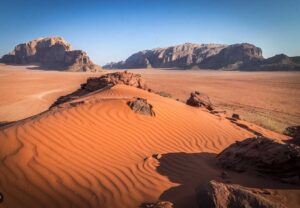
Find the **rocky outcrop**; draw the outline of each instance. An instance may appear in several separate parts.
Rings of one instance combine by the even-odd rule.
[[[108,86],[112,86],[118,84],[123,84],[135,87],[146,90],[147,88],[145,81],[141,76],[142,75],[132,73],[125,71],[121,72],[109,73],[99,77],[93,78],[89,78],[86,83],[82,85],[82,89],[86,90],[91,92]]]
[[[54,69],[72,71],[97,71],[101,68],[96,65],[91,61],[86,52],[79,50],[71,50],[71,45],[64,40],[63,38],[59,37],[52,37],[48,38],[42,38],[33,40],[26,43],[20,44],[16,46],[14,50],[10,53],[2,57],[1,62],[8,64],[37,64],[43,67]]]
[[[186,104],[194,107],[203,107],[209,110],[210,111],[214,110],[214,108],[208,96],[200,93],[201,92],[196,91],[194,92],[192,92],[189,99],[186,102]]]
[[[201,63],[203,60],[220,52],[223,48],[227,47],[226,45],[216,44],[199,44],[185,43],[185,44],[163,48],[158,48],[150,50],[141,51],[131,55],[125,62],[111,63],[102,67],[105,68],[163,68],[176,67],[181,68],[185,68],[197,64]]]
[[[134,74],[126,71],[124,72],[120,72],[110,73],[97,77],[89,78],[86,83],[82,84],[81,88],[70,94],[65,96],[61,96],[54,104],[52,104],[50,108],[62,104],[62,103],[70,101],[79,96],[82,96],[95,91],[109,88],[117,84],[123,84],[135,87],[146,90],[147,88],[145,81],[139,74]]]
[[[125,60],[115,63],[110,63],[103,66],[103,68],[110,69],[144,68],[190,68],[214,69],[235,70],[248,70],[252,71],[267,70],[273,71],[274,70],[300,70],[300,57],[289,57],[283,54],[277,55],[268,59],[264,59],[262,55],[262,50],[254,45],[247,43],[229,45],[217,44],[199,44],[185,43],[185,44],[163,48],[158,48],[150,50],[146,50],[138,52],[132,55]]]
[[[196,189],[196,196],[199,208],[251,208],[249,207],[258,208],[283,208],[284,206],[277,203],[271,201],[266,198],[261,194],[252,192],[250,190],[238,185],[226,184],[214,181],[210,181],[208,184],[204,184],[200,186]]]
[[[298,184],[300,183],[300,147],[292,144],[280,143],[271,139],[263,137],[258,137],[256,138],[249,138],[240,142],[237,142],[231,145],[224,150],[217,156],[219,164],[225,168],[231,169],[236,171],[241,172],[248,170],[253,170],[261,173],[266,174],[273,178],[286,182]]]
[[[136,113],[138,113],[144,115],[155,116],[155,112],[153,110],[153,106],[147,102],[147,99],[141,98],[136,98],[135,100],[129,101],[127,102],[128,106]]]

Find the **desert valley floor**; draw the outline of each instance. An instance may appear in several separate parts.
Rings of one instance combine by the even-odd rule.
[[[130,70],[143,75],[148,87],[154,90],[170,93],[172,98],[164,97],[148,91],[125,85],[116,85],[108,89],[78,99],[84,103],[71,107],[56,108],[46,111],[58,97],[75,91],[88,77],[99,76],[110,71],[98,73],[78,73],[34,70],[29,67],[0,65],[0,121],[4,123],[19,120],[17,122],[2,126],[0,130],[0,191],[5,199],[0,207],[101,207],[105,208],[124,207],[139,207],[142,203],[163,200],[174,202],[175,207],[197,207],[195,196],[195,187],[210,180],[223,181],[219,174],[223,171],[216,163],[215,156],[232,143],[254,136],[256,132],[279,141],[285,141],[291,138],[265,128],[273,129],[280,132],[287,126],[300,124],[300,72],[241,72],[209,71],[151,70]],[[266,198],[287,207],[300,207],[300,186],[275,181],[267,177],[259,177],[253,172],[240,173],[229,171],[231,183],[241,185],[251,190],[268,191]],[[215,115],[204,110],[189,106],[182,102],[188,98],[190,93],[196,90],[207,94],[219,110],[227,110],[227,114]],[[153,107],[156,116],[145,116],[134,113],[126,103],[135,97],[146,98]],[[225,117],[233,112],[240,114],[243,120],[238,123],[247,125],[251,130],[243,128]],[[160,154],[159,160],[151,155]]]
[[[156,70],[143,69],[130,71],[141,74],[151,89],[171,94],[172,98],[185,102],[191,92],[196,90],[206,94],[210,97],[213,103],[221,110],[226,110],[229,116],[234,112],[240,114],[243,119],[281,133],[288,126],[296,125],[300,123],[300,72],[240,72],[201,70],[203,71],[189,70]],[[99,73],[89,73],[81,72],[77,73],[34,70],[27,70],[36,67],[32,66],[12,66],[0,64],[0,122],[8,122],[22,119],[39,113],[48,109],[51,104],[60,96],[67,94],[79,88],[81,83],[84,83],[88,77],[99,76],[104,73],[112,72],[114,70],[110,70]]]

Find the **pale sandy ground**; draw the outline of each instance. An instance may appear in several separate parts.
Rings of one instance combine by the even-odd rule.
[[[12,66],[0,64],[0,122],[5,122],[19,120],[42,112],[48,109],[51,104],[60,96],[70,93],[79,88],[81,83],[84,83],[88,77],[102,74],[100,73],[75,73],[51,71],[31,70],[27,69],[34,66]]]
[[[0,131],[0,191],[5,196],[1,207],[99,207],[103,208],[138,207],[141,203],[162,200],[172,201],[177,208],[196,207],[195,188],[203,183],[213,179],[221,182],[221,169],[215,165],[215,155],[223,149],[237,140],[241,140],[253,136],[252,133],[233,124],[228,119],[211,114],[201,109],[188,106],[183,103],[135,88],[118,84],[111,89],[83,98],[86,103],[73,107],[65,107],[57,108],[37,116],[3,127]],[[292,208],[300,206],[300,187],[281,183],[249,173],[240,174],[229,172],[231,182],[253,189],[269,190],[271,194],[265,197]],[[145,97],[153,106],[156,116],[152,117],[134,113],[128,106],[127,102],[134,97]],[[277,134],[249,124],[251,128],[273,138],[280,139],[287,139]],[[162,158],[158,161],[150,156],[154,153],[162,153]]]
[[[176,70],[137,70],[135,71],[142,74],[151,88],[157,91],[163,91],[171,93],[173,98],[178,98],[183,101],[186,101],[192,91],[196,90],[208,95],[216,106],[221,109],[227,110],[228,117],[234,112],[240,114],[242,118],[249,121],[281,133],[287,126],[300,125],[300,72],[251,72],[209,71],[205,70],[199,71],[186,70],[188,71]]]

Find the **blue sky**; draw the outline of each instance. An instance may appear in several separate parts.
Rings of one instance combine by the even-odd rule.
[[[113,1],[84,1],[72,0],[68,1],[48,0],[0,0],[0,57],[13,49],[16,44],[40,37],[57,36],[62,36],[73,45],[73,49],[83,49],[88,53],[94,62],[101,65],[111,61],[123,60],[133,53],[141,50],[167,46],[188,42],[197,43],[222,43],[229,44],[245,42],[252,43],[262,48],[264,57],[269,57],[279,53],[284,53],[290,56],[300,55],[300,0],[218,0],[214,1],[204,0],[193,1],[159,0]]]

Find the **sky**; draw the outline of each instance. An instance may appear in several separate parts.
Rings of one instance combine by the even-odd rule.
[[[180,1],[172,0],[144,0],[120,1],[72,0],[68,1],[50,0],[0,0],[0,56],[10,52],[17,44],[27,42],[38,37],[63,36],[76,49],[81,49],[87,52],[93,61],[98,64],[103,65],[109,62],[124,60],[129,56],[137,51],[186,43],[214,43],[231,44],[248,42],[262,48],[264,57],[269,57],[281,53],[291,56],[300,56],[300,0],[201,0],[195,1],[184,0]]]

